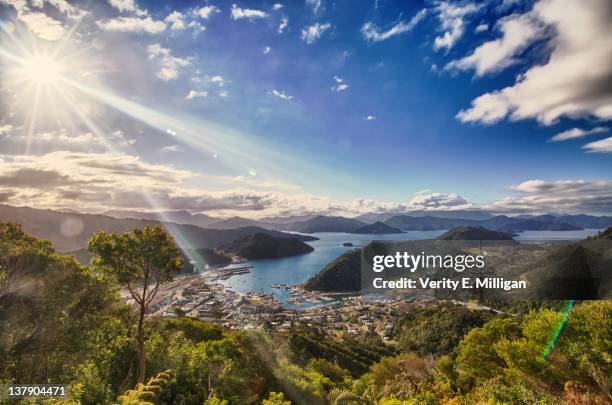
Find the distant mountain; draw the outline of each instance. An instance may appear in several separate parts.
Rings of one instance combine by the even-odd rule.
[[[386,212],[382,213],[367,213],[359,215],[353,218],[353,219],[361,221],[370,224],[376,222],[384,222],[391,218],[395,216],[402,215],[405,213],[403,212]]]
[[[510,232],[535,231],[563,231],[580,230],[584,228],[561,222],[548,222],[532,219],[526,219],[505,224],[496,228],[498,230]]]
[[[144,212],[121,210],[111,210],[103,213],[103,215],[121,219],[136,219],[151,220],[163,222],[172,222],[182,224],[189,224],[204,227],[220,220],[216,218],[203,214],[192,214],[185,210],[153,212]]]
[[[406,215],[392,217],[385,222],[386,225],[405,231],[426,231],[433,230],[450,229],[458,226],[475,224],[479,221],[461,219],[439,218],[430,216],[418,217],[414,217]]]
[[[357,249],[348,251],[331,262],[318,273],[307,281],[304,286],[305,290],[331,292],[352,292],[361,290],[361,250]]]
[[[358,228],[352,233],[361,234],[398,234],[403,232],[400,229],[394,228],[381,222],[375,222],[375,223]]]
[[[491,240],[513,240],[512,234],[506,232],[494,231],[481,227],[461,226],[450,230],[437,237],[438,240],[484,240],[482,241]]]
[[[297,239],[291,238],[275,237],[265,233],[256,233],[235,240],[219,247],[219,250],[225,253],[249,259],[274,259],[293,256],[308,253],[314,250],[311,246]]]
[[[561,222],[578,227],[588,229],[603,229],[612,226],[612,216],[594,216],[588,215],[581,214],[577,215],[563,215],[556,217],[555,222]],[[533,219],[539,220],[541,217],[534,217]]]
[[[242,227],[255,226],[272,229],[274,227],[256,220],[235,216],[230,218],[222,220],[218,220],[206,226],[207,228],[220,229],[234,229]]]
[[[329,232],[342,232],[351,233],[367,224],[363,222],[348,218],[333,216],[318,216],[308,220],[297,222],[284,226],[283,229],[286,230],[304,233]]]
[[[479,210],[419,210],[415,211],[409,211],[404,214],[414,217],[432,217],[452,219],[477,220],[485,220],[493,217],[494,215],[488,212]]]
[[[562,219],[567,217],[556,217],[551,215],[547,215],[528,218],[511,217],[504,215],[499,215],[483,220],[443,218],[430,216],[418,217],[414,217],[406,215],[400,215],[388,219],[384,224],[406,231],[419,231],[451,229],[460,226],[480,226],[488,229],[517,232],[539,230],[557,231],[574,230],[579,230],[584,228],[563,221]],[[595,223],[595,217],[591,217],[591,223]],[[605,223],[605,219],[599,222]]]
[[[22,225],[24,231],[36,237],[51,241],[55,248],[62,252],[75,251],[85,248],[89,239],[93,233],[101,231],[112,231],[125,232],[135,228],[141,228],[147,224],[162,224],[172,234],[179,245],[184,249],[214,248],[241,237],[261,232],[277,237],[294,238],[304,241],[317,240],[316,236],[298,235],[255,227],[247,227],[226,230],[206,229],[192,225],[133,219],[119,219],[103,215],[79,214],[67,213],[50,210],[35,209],[27,207],[14,207],[0,204],[0,220],[16,222]]]
[[[265,217],[260,219],[261,222],[272,224],[290,224],[296,222],[301,222],[309,220],[317,216],[318,215],[295,215],[291,216],[271,217]]]
[[[453,219],[476,220],[484,220],[493,217],[493,215],[485,211],[475,210],[456,210],[452,211],[442,210],[429,211],[423,210],[416,210],[414,211],[391,212],[379,213],[370,213],[362,214],[354,218],[354,219],[369,223],[373,223],[378,221],[385,222],[391,218],[397,216],[407,216],[415,218],[426,217],[431,217]]]
[[[603,229],[612,226],[612,216],[596,216],[583,214],[571,215],[550,214],[542,215],[536,215],[523,214],[513,218],[528,219],[546,222],[561,223],[571,225],[583,229]]]

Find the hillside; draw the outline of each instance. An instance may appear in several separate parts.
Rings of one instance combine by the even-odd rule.
[[[265,233],[256,233],[235,240],[219,247],[219,250],[226,254],[235,255],[243,258],[252,259],[274,259],[293,256],[308,253],[314,250],[311,246],[297,239],[281,237],[275,237]]]
[[[185,210],[164,211],[158,212],[145,212],[121,210],[111,210],[103,213],[104,215],[120,219],[132,219],[151,220],[163,222],[172,222],[180,224],[188,224],[203,227],[205,227],[220,220],[217,218],[203,214],[192,214]]]
[[[327,265],[318,273],[307,281],[304,286],[305,290],[332,292],[350,292],[361,290],[361,250],[356,249],[348,251],[331,262]]]
[[[135,228],[141,228],[147,224],[159,224],[160,222],[151,220],[119,219],[104,215],[80,214],[38,209],[0,205],[0,220],[16,222],[22,225],[24,231],[38,238],[51,241],[55,249],[62,252],[75,251],[86,248],[87,242],[93,233],[101,231],[112,231],[125,232]],[[165,227],[175,238],[178,244],[184,249],[213,248],[232,241],[238,238],[260,232],[266,233],[276,237],[289,237],[305,241],[317,240],[316,236],[296,235],[278,231],[268,230],[258,227],[247,227],[226,230],[208,229],[186,224],[162,223]]]
[[[304,233],[329,232],[342,232],[351,233],[368,224],[354,219],[332,216],[318,216],[305,221],[295,222],[284,227],[285,230],[294,231]]]
[[[429,216],[419,217],[414,217],[406,215],[398,215],[400,216],[395,216],[385,221],[386,225],[405,231],[425,231],[445,229],[450,229],[458,226],[476,224],[478,221],[462,219],[441,218]]]
[[[207,225],[207,228],[218,229],[234,229],[242,227],[252,226],[256,226],[268,229],[277,228],[272,224],[266,224],[266,223],[251,219],[236,216],[227,219],[221,220],[216,221]]]
[[[381,222],[376,222],[369,225],[364,226],[353,231],[353,233],[360,234],[398,234],[403,232],[399,229],[392,227]]]
[[[406,215],[398,215],[387,219],[384,223],[389,226],[397,228],[404,231],[417,231],[440,230],[450,229],[461,226],[478,226],[493,230],[509,231],[516,232],[539,230],[554,231],[579,230],[584,228],[577,223],[606,226],[609,217],[580,216],[580,220],[572,220],[573,216],[556,217],[551,215],[535,216],[529,218],[511,217],[504,215],[499,215],[485,219],[445,218],[433,216],[425,216],[417,217]],[[565,223],[565,218],[569,221]]]
[[[528,219],[509,223],[496,228],[497,230],[511,232],[534,231],[563,231],[580,230],[584,228],[561,222],[542,221],[538,220]]]
[[[590,240],[612,240],[612,226],[611,226],[606,229],[605,230],[600,232],[596,235],[589,238],[587,239]]]
[[[612,277],[609,273],[610,253],[604,254],[599,249],[593,250],[590,246],[577,243],[556,249],[538,261],[523,277],[530,283],[529,298],[534,299],[598,299],[609,298],[612,293]]]
[[[511,233],[490,230],[482,227],[461,226],[452,229],[437,237],[438,240],[513,240]]]

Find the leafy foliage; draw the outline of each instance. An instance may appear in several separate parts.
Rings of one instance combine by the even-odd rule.
[[[400,317],[394,332],[396,348],[376,337],[360,338],[328,334],[315,328],[299,327],[288,333],[231,330],[182,315],[175,319],[144,319],[142,338],[147,365],[147,384],[137,384],[138,350],[133,330],[138,318],[132,309],[119,303],[115,277],[80,265],[73,258],[57,254],[48,243],[28,236],[15,224],[0,223],[0,382],[5,383],[64,383],[72,386],[66,404],[154,403],[159,404],[199,403],[219,405],[261,403],[266,405],[311,404],[377,404],[381,405],[490,403],[495,404],[525,403],[534,404],[608,404],[612,399],[612,301],[586,301],[577,304],[558,340],[564,316],[555,302],[528,302],[502,308],[517,310],[513,316],[484,311],[472,311],[460,305],[439,302],[411,308]]]

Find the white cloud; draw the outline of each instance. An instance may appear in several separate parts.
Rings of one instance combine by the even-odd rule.
[[[53,6],[60,12],[64,14],[71,19],[78,19],[90,13],[71,4],[66,0],[39,0],[38,6],[42,8],[45,2]],[[35,6],[34,2],[32,2]]]
[[[19,15],[19,20],[32,32],[41,38],[50,41],[56,41],[64,37],[67,31],[60,21],[52,18],[41,12],[33,12],[31,13],[24,13]]]
[[[215,75],[208,78],[210,81],[211,82],[216,84],[220,87],[222,87],[224,86],[226,81],[225,80],[221,75]]]
[[[579,138],[593,134],[603,133],[608,131],[609,129],[605,127],[596,127],[589,130],[586,130],[578,128],[573,128],[562,132],[557,134],[550,138],[550,141],[563,141],[571,139]]]
[[[397,35],[413,30],[416,26],[425,16],[427,12],[425,8],[416,14],[409,22],[400,21],[387,30],[383,32],[373,22],[366,22],[361,28],[361,33],[366,40],[377,42],[382,41]]]
[[[192,22],[191,20],[187,26],[187,27],[192,29],[193,36],[196,37],[200,33],[204,31],[205,31],[206,27],[200,24],[198,21],[192,20]]]
[[[204,19],[208,19],[213,15],[220,12],[219,8],[213,5],[208,5],[210,6],[206,6],[193,10],[193,14],[199,17]]]
[[[109,0],[109,4],[113,7],[121,12],[127,12],[134,13],[139,16],[143,16],[147,15],[147,11],[142,9],[138,8],[134,1],[135,0]]]
[[[340,77],[336,76],[334,76],[334,80],[336,83],[336,85],[331,87],[331,90],[337,92],[339,92],[347,90],[349,87],[345,82],[344,84],[344,79]]]
[[[10,136],[10,134],[13,130],[14,129],[13,125],[9,124],[3,124],[5,125],[0,125],[0,136]]]
[[[185,99],[190,100],[196,98],[201,98],[209,96],[207,91],[204,91],[190,90],[186,96]]]
[[[283,4],[279,3],[275,3],[272,8],[274,9],[272,10],[279,10],[283,8],[284,6]]]
[[[128,32],[135,32],[155,34],[162,32],[166,29],[166,25],[163,21],[155,20],[150,17],[141,18],[135,17],[119,17],[100,21],[97,22],[99,27],[107,31]]]
[[[179,152],[185,150],[179,145],[175,144],[175,145],[166,146],[161,148],[160,150],[162,153],[171,152]]]
[[[460,209],[472,208],[474,205],[459,195],[454,193],[448,193],[450,194],[435,192],[430,192],[427,190],[422,192],[417,193],[407,201],[405,206],[407,210],[437,210]]]
[[[263,50],[263,54],[267,54],[270,53],[271,49],[271,47],[269,46],[265,46]]]
[[[279,34],[284,32],[284,31],[288,25],[288,21],[289,21],[287,17],[282,17],[278,27],[277,31]]]
[[[529,180],[509,188],[519,195],[502,198],[482,208],[498,212],[547,212],[576,213],[580,212],[591,213],[608,213],[612,211],[612,181],[608,180],[595,181],[577,180],[544,181],[539,180]]]
[[[100,137],[90,132],[74,134],[69,133],[66,129],[62,130],[39,132],[32,137],[38,141],[51,142],[55,144],[70,145],[102,145],[103,141]]]
[[[331,23],[326,23],[322,24],[318,22],[310,26],[305,27],[302,31],[301,35],[301,39],[307,43],[307,44],[311,44],[318,40],[322,35],[326,31],[331,27]]]
[[[312,10],[315,14],[319,12],[322,6],[322,0],[305,0],[306,5],[312,9]]]
[[[232,4],[231,15],[234,20],[243,19],[247,19],[251,20],[259,18],[264,18],[269,17],[267,13],[261,10],[244,8],[239,8],[236,4]]]
[[[366,116],[366,120],[368,121],[372,121],[377,119],[376,116],[371,115],[367,115],[369,116]]]
[[[284,91],[280,90],[273,89],[271,92],[271,94],[277,97],[288,101],[293,99],[293,96],[287,95]]]
[[[498,22],[497,27],[502,33],[502,37],[485,43],[476,48],[473,53],[459,60],[449,62],[444,69],[452,69],[463,70],[474,69],[477,77],[482,76],[486,74],[500,71],[517,62],[515,56],[519,54],[529,46],[531,42],[541,36],[542,32],[542,28],[538,22],[529,14],[513,15],[502,19]]]
[[[540,0],[533,8],[532,15],[552,29],[553,35],[549,45],[552,50],[550,57],[540,65],[534,66],[518,77],[514,85],[482,95],[472,101],[471,107],[458,113],[457,118],[463,122],[480,122],[490,125],[507,117],[511,120],[536,119],[544,125],[551,125],[563,117],[575,118],[591,116],[604,120],[612,118],[612,92],[610,86],[612,78],[612,40],[612,24],[608,21],[612,11],[612,4],[607,0]]]
[[[476,25],[475,31],[476,33],[480,33],[488,30],[489,29],[489,25],[485,23],[482,23],[477,26]]]
[[[165,19],[166,22],[170,24],[170,29],[173,30],[181,30],[186,28],[186,25],[184,20],[184,16],[181,12],[177,11],[174,11],[168,15]]]
[[[442,1],[436,5],[435,10],[441,23],[441,28],[444,32],[444,34],[435,38],[434,43],[434,50],[447,49],[451,49],[455,44],[463,35],[465,29],[464,22],[464,18],[469,15],[475,13],[481,7],[473,3],[453,3],[446,1]]]
[[[110,137],[114,142],[120,145],[125,146],[133,145],[135,142],[135,140],[126,138],[124,132],[121,130],[117,130],[113,131]]]
[[[162,47],[159,43],[148,45],[147,50],[149,55],[149,59],[161,59],[161,68],[156,75],[161,79],[165,81],[176,79],[179,74],[179,69],[190,64],[190,60],[172,56],[170,49]]]
[[[598,153],[612,153],[612,137],[610,137],[605,139],[588,143],[582,147],[589,152]]]
[[[221,191],[211,191],[197,187],[185,187],[184,182],[197,174],[168,166],[147,163],[135,156],[123,154],[79,153],[62,151],[41,155],[0,155],[0,192],[5,196],[6,204],[21,205],[27,200],[28,205],[43,208],[77,207],[85,212],[94,212],[111,209],[184,209],[198,211],[250,212],[256,215],[273,215],[283,212],[324,211],[333,206],[328,199],[293,191],[289,197],[276,191],[256,191],[240,188]],[[175,145],[170,145],[165,152],[173,152]],[[262,186],[274,184],[264,180]],[[255,179],[244,182],[255,183]]]
[[[223,98],[227,98],[229,96],[229,92],[226,90],[222,90],[218,92],[218,96]]]

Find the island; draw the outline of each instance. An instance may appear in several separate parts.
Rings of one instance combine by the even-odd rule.
[[[438,240],[497,240],[506,240],[510,241],[514,240],[512,233],[491,230],[478,226],[475,227],[471,226],[459,226],[448,231],[437,237]]]
[[[391,226],[379,221],[372,224],[361,227],[352,232],[354,233],[361,234],[397,234],[403,232],[399,229]]]
[[[307,281],[303,288],[310,291],[333,292],[352,292],[359,291],[361,287],[361,249],[355,249],[346,252],[328,264],[318,273]]]
[[[353,247],[354,245],[353,243],[349,242],[345,242],[341,245],[344,247]]]
[[[268,234],[260,232],[242,237],[224,245],[220,246],[218,250],[226,254],[248,259],[274,259],[288,257],[308,253],[314,251],[313,247],[295,238],[276,237]]]

